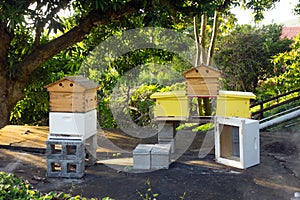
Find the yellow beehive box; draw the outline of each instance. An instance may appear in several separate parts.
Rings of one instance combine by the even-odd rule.
[[[250,118],[250,101],[251,99],[255,99],[257,97],[251,92],[227,91],[221,90],[220,90],[217,99],[217,109],[216,114],[217,116],[234,117],[246,118]]]
[[[220,71],[216,69],[205,65],[203,64],[199,66],[192,68],[188,70],[183,73],[186,80],[186,95],[190,97],[215,97],[218,95],[219,85],[219,78],[221,75]]]
[[[68,76],[55,82],[48,85],[44,86],[50,94],[50,112],[87,112],[91,110],[96,109],[97,105],[97,90],[100,86],[94,82],[89,80],[82,76]]]
[[[179,120],[180,121],[187,120],[187,119],[189,115],[189,103],[188,99],[185,94],[185,91],[173,91],[171,92],[159,92],[152,94],[150,98],[155,99],[156,99],[156,106],[154,112],[154,116],[156,120],[164,120],[175,121]]]

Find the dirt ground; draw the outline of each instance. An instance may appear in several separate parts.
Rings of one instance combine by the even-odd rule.
[[[140,199],[138,193],[144,194],[149,193],[147,182],[151,184],[151,191],[159,196],[155,199],[165,200],[169,199],[173,200],[180,199],[192,200],[221,199],[262,199],[266,200],[283,199],[291,199],[294,193],[300,190],[300,131],[285,133],[281,132],[273,133],[263,132],[260,137],[261,145],[260,164],[244,170],[234,168],[218,164],[214,160],[213,151],[205,157],[200,159],[197,154],[204,137],[202,133],[198,133],[189,148],[181,157],[171,164],[169,169],[165,169],[144,173],[131,173],[130,169],[124,170],[128,165],[126,158],[132,156],[131,150],[139,143],[156,143],[156,137],[144,139],[135,139],[115,129],[105,131],[105,136],[113,143],[122,149],[128,150],[119,154],[104,148],[97,150],[98,163],[94,165],[86,167],[85,177],[78,179],[54,178],[46,177],[45,147],[43,144],[47,137],[47,127],[11,127],[0,130],[0,170],[13,173],[28,180],[34,187],[42,192],[61,191],[90,198],[94,197],[99,199],[108,196],[117,200]]]

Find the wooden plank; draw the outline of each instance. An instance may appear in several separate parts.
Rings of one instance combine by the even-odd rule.
[[[58,82],[47,88],[47,91],[50,92],[68,92],[68,93],[83,92],[87,90],[83,87],[78,85],[71,81],[67,80],[62,80],[64,81]]]
[[[187,86],[186,89],[188,91],[217,91],[219,90],[217,85],[212,86],[208,86],[208,87],[205,85],[199,85],[197,86]]]
[[[187,121],[188,119],[188,117],[186,116],[155,116],[154,119],[156,121]]]
[[[220,125],[221,126],[220,128],[221,132],[220,135],[220,156],[224,158],[228,158],[232,157],[232,127],[231,127],[227,125]]]
[[[202,89],[211,88],[219,88],[219,84],[215,84],[217,83],[213,84],[197,84],[193,85],[189,84],[186,85],[186,88],[192,88],[199,89],[204,88]]]
[[[71,93],[57,92],[53,92],[51,93],[50,94],[50,109],[51,111],[60,112],[85,112],[91,110],[96,109],[97,105],[97,99],[96,94],[95,92],[81,93]]]
[[[218,90],[186,90],[186,95],[189,96],[214,96],[218,95]]]
[[[205,79],[190,78],[186,80],[186,83],[194,85],[192,84],[211,84],[215,83],[218,84],[219,82],[219,80],[215,78],[208,78],[204,80]]]
[[[198,72],[204,77],[220,77],[221,73],[208,67],[204,66],[201,66],[197,68]]]
[[[184,73],[185,78],[194,77],[220,77],[221,74],[220,71],[217,70],[207,66],[203,65],[199,66],[195,68],[193,68],[185,72]]]

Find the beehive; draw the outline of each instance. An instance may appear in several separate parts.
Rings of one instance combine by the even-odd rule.
[[[184,72],[184,76],[186,80],[186,95],[190,97],[214,97],[218,95],[219,83],[219,79],[221,74],[219,70],[213,68],[202,64],[203,65],[197,66],[199,67],[192,68]]]
[[[151,95],[150,98],[155,99],[156,99],[156,106],[154,112],[155,121],[156,120],[163,120],[172,121],[177,120],[182,121],[187,119],[189,115],[189,104],[188,99],[185,95],[185,91],[173,91],[169,92],[157,92]]]
[[[216,114],[217,116],[232,117],[250,118],[250,101],[251,99],[255,99],[257,97],[251,92],[230,91],[228,91],[220,90],[217,99],[217,107]]]
[[[45,86],[50,95],[50,112],[86,112],[97,108],[97,90],[100,86],[94,82],[89,80],[82,76],[69,76],[50,84]]]

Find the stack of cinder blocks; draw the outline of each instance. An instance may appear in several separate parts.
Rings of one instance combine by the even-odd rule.
[[[158,122],[158,144],[140,144],[133,150],[134,169],[150,170],[153,169],[168,169],[171,162],[172,153],[176,152],[175,151],[175,141],[176,127],[176,123],[171,121],[163,122]]]
[[[165,121],[167,122],[158,123],[158,144],[171,144],[171,152],[174,153],[175,151],[175,142],[176,127],[175,122],[169,121]]]
[[[46,86],[45,86],[50,94],[50,99],[49,128],[50,131],[46,145],[47,176],[52,177],[80,178],[84,175],[85,165],[88,162],[92,163],[96,160],[97,138],[97,117],[96,113],[98,84],[95,83],[81,76],[69,76]]]

